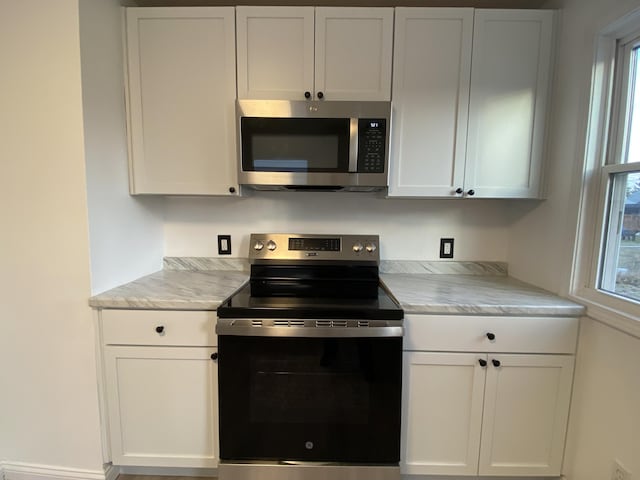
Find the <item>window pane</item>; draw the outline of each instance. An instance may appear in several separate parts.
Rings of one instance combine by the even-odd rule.
[[[605,238],[605,248],[603,264],[601,270],[600,289],[640,301],[640,172],[616,174],[611,176],[611,192],[608,210],[608,223]]]
[[[622,163],[640,162],[640,60],[640,47],[637,47],[632,50],[630,67],[629,92],[629,124],[626,141],[628,146],[627,155],[622,158]]]

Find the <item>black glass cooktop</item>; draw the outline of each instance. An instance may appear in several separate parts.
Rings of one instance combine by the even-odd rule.
[[[370,298],[346,298],[303,296],[251,296],[251,285],[247,284],[225,301],[217,310],[218,316],[222,318],[263,318],[336,319],[397,320],[403,319],[403,311],[396,301],[381,286],[377,286],[377,296]]]

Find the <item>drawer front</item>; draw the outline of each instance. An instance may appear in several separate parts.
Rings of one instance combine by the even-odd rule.
[[[217,337],[215,333],[216,311],[171,311],[137,310],[111,310],[107,309],[101,311],[103,342],[109,345],[146,345],[169,346],[217,346]]]
[[[579,319],[574,317],[509,317],[418,315],[406,315],[404,323],[405,327],[404,350],[411,351],[446,351],[540,353],[574,354],[576,347]]]

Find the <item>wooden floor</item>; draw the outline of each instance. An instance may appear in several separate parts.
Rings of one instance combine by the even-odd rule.
[[[169,476],[147,475],[140,475],[120,474],[117,478],[117,480],[217,480],[217,477],[196,477],[174,476]]]

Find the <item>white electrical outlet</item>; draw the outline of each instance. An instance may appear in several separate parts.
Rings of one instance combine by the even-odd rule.
[[[612,473],[611,480],[631,480],[631,473],[625,469],[623,465],[617,460],[614,460]]]

